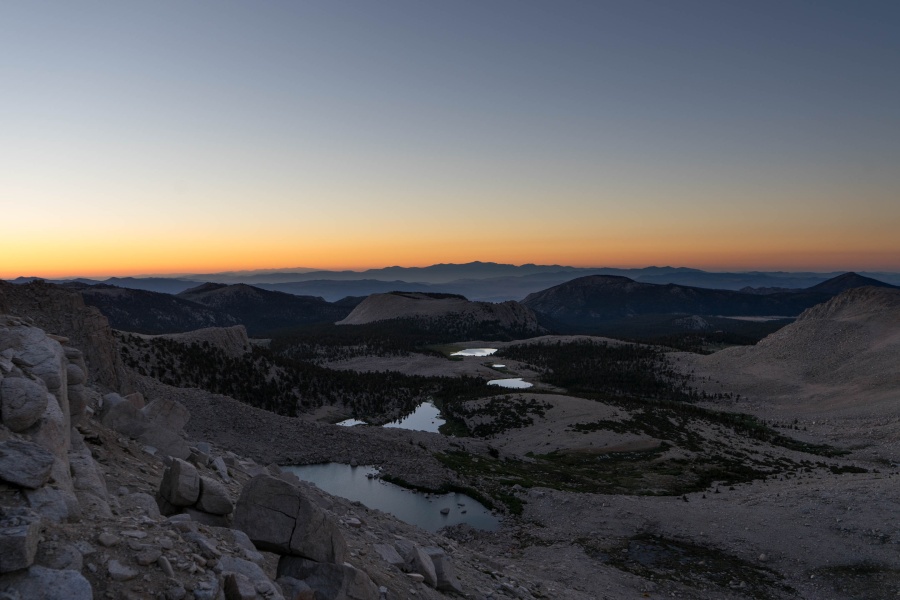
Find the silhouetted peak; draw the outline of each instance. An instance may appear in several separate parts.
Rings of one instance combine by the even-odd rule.
[[[838,294],[846,290],[867,286],[882,287],[888,287],[890,288],[897,287],[878,280],[860,275],[854,272],[848,272],[811,287],[809,291],[828,293],[834,295]]]

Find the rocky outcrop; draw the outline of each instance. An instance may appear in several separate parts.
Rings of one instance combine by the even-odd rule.
[[[66,338],[54,338],[16,317],[0,316],[0,354],[4,359],[0,364],[0,398],[2,425],[0,431],[5,439],[0,445],[0,479],[20,488],[27,504],[46,520],[61,521],[78,517],[82,510],[73,478],[73,440],[80,435],[72,430],[73,412],[69,400],[69,391],[84,385],[85,378],[79,352],[60,344]],[[96,463],[80,461],[77,467],[88,482],[96,472]],[[89,505],[101,511],[108,510],[101,498],[93,498]],[[85,407],[79,404],[76,408],[75,420],[81,417]],[[68,380],[70,373],[74,377],[71,386]]]
[[[403,569],[408,572],[416,573],[420,575],[426,584],[432,587],[437,587],[437,577],[434,564],[430,556],[418,545],[408,540],[399,540],[395,543],[395,547],[404,561]]]
[[[234,508],[234,504],[229,495],[227,488],[221,483],[210,477],[200,476],[200,492],[195,506],[197,510],[214,515],[227,515],[233,512]]]
[[[0,443],[0,479],[25,488],[36,489],[48,482],[54,462],[54,456],[38,444],[23,440],[11,439]]]
[[[243,489],[235,511],[235,526],[246,533],[258,548],[280,554],[298,556],[321,562],[344,562],[347,552],[346,544],[335,522],[296,486],[282,479],[267,475],[259,475],[251,480]]]
[[[30,322],[48,332],[68,338],[68,344],[84,355],[84,362],[79,367],[86,365],[93,382],[111,390],[128,393],[134,390],[131,379],[116,349],[116,343],[107,319],[95,308],[86,306],[79,294],[39,281],[18,285],[0,281],[0,313],[26,315]]]
[[[160,487],[160,497],[168,503],[176,507],[190,506],[196,503],[200,495],[200,477],[196,469],[184,460],[174,459],[163,475]]]
[[[168,516],[183,513],[197,521],[212,525],[228,525],[227,515],[233,513],[234,505],[227,487],[211,477],[200,474],[195,466],[183,460],[173,458],[163,474],[156,500],[161,514]],[[191,453],[192,460],[196,458],[196,454]]]
[[[19,318],[0,315],[0,441],[0,479],[5,489],[13,493],[4,495],[4,505],[0,508],[0,592],[19,598],[71,599],[92,598],[92,587],[78,571],[68,569],[54,558],[42,557],[63,569],[51,568],[36,564],[43,526],[54,523],[79,519],[87,509],[92,516],[111,514],[103,489],[90,497],[86,492],[102,475],[89,453],[85,456],[81,434],[72,428],[73,422],[83,416],[87,406],[79,401],[74,408],[70,404],[70,392],[80,393],[87,379],[81,353],[63,345],[68,339],[48,335]]]
[[[435,571],[436,589],[449,592],[463,593],[462,587],[456,574],[450,558],[443,549],[434,546],[424,548],[424,551],[431,560]]]
[[[8,573],[29,567],[34,561],[40,534],[40,518],[29,509],[0,509],[0,573]]]
[[[137,408],[138,403],[111,392],[103,397],[98,413],[101,423],[108,427],[159,451],[164,455],[182,459],[186,459],[190,454],[190,449],[181,432],[190,415],[185,408],[173,400],[162,398],[156,399],[142,408]]]
[[[23,378],[9,377],[0,382],[0,417],[5,425],[14,432],[20,432],[29,428],[37,422],[46,409],[48,400],[48,393],[46,387],[40,385],[31,379]]]
[[[258,548],[280,554],[277,576],[283,587],[300,594],[305,587],[314,592],[314,597],[354,600],[378,600],[381,596],[379,590],[366,573],[344,562],[348,555],[347,544],[336,521],[297,485],[290,482],[290,476],[276,477],[268,475],[259,475],[250,480],[243,490],[235,512],[235,525],[247,534]]]

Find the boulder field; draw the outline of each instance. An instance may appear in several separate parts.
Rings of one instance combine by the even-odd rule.
[[[380,600],[408,598],[444,598],[448,593],[486,599],[505,586],[522,598],[547,597],[588,598],[582,594],[554,596],[541,582],[505,574],[501,566],[439,534],[429,534],[383,513],[327,494],[273,465],[265,466],[209,443],[188,439],[183,429],[192,415],[176,400],[92,384],[83,354],[66,338],[46,333],[28,319],[0,314],[0,598],[9,599],[80,600],[110,598],[184,600],[315,599]]]

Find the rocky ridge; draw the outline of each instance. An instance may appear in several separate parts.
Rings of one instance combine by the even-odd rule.
[[[27,321],[53,334],[66,337],[70,342],[70,346],[82,353],[88,372],[94,383],[108,390],[117,390],[127,393],[133,391],[130,376],[117,351],[113,334],[108,321],[96,308],[86,306],[81,297],[56,286],[38,281],[21,285],[0,281],[0,313],[20,315]]]

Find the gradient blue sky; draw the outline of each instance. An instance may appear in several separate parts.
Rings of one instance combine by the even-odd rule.
[[[4,222],[0,245],[0,275],[121,274],[303,266],[349,268],[486,260],[604,266],[680,265],[716,269],[900,269],[900,2],[45,2],[0,3],[0,205]]]

